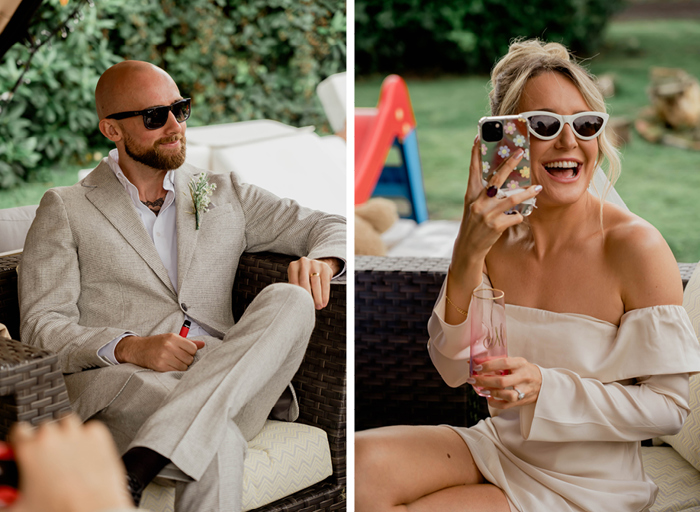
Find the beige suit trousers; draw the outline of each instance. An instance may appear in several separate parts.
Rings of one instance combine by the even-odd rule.
[[[147,447],[170,459],[179,469],[196,481],[189,483],[178,483],[176,491],[176,512],[235,512],[241,509],[243,466],[248,441],[259,432],[277,400],[284,391],[301,364],[314,324],[314,306],[310,295],[300,287],[286,284],[274,284],[265,288],[252,302],[240,320],[225,335],[223,341],[206,337],[207,345],[187,371],[163,373],[145,369],[134,374],[114,401],[96,416],[110,428],[121,452],[136,446]]]

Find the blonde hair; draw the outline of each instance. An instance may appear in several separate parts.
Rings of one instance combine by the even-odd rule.
[[[511,43],[508,53],[500,59],[493,69],[491,76],[492,89],[489,94],[492,115],[512,115],[517,113],[521,95],[528,80],[547,72],[558,72],[569,78],[576,86],[591,109],[600,112],[606,112],[606,105],[602,94],[596,84],[594,76],[577,63],[565,47],[558,43],[544,43],[536,39],[530,40],[516,40]],[[597,160],[598,165],[608,164],[605,171],[609,181],[608,186],[601,197],[601,222],[603,205],[606,196],[619,177],[621,170],[619,151],[615,148],[604,130],[597,138],[599,150]]]

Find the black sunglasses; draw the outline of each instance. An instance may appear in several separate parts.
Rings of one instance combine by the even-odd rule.
[[[139,111],[131,111],[112,114],[105,118],[119,120],[131,117],[139,116],[143,116],[143,120],[145,128],[151,130],[157,129],[163,127],[167,122],[171,110],[179,124],[185,121],[190,117],[191,109],[191,98],[185,98],[174,103],[168,106],[162,106],[154,107]]]

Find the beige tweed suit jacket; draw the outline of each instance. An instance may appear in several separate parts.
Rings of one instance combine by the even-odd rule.
[[[345,218],[307,209],[288,199],[281,199],[258,187],[241,183],[235,174],[210,174],[210,182],[216,184],[209,211],[204,214],[200,229],[196,230],[188,184],[193,176],[203,171],[185,163],[175,174],[178,262],[177,293],[129,196],[104,160],[91,174],[74,186],[51,189],[44,195],[26,240],[19,280],[22,341],[59,353],[73,409],[85,420],[111,403],[136,371],[150,371],[131,364],[112,365],[97,354],[99,348],[127,331],[143,336],[179,331],[186,313],[211,334],[221,338],[233,324],[231,291],[240,255],[244,252],[272,251],[296,256],[345,258]]]

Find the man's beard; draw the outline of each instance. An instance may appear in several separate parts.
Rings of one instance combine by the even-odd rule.
[[[178,138],[162,139],[156,142],[153,147],[147,148],[140,148],[133,138],[126,133],[124,139],[125,152],[134,160],[155,169],[167,171],[179,168],[184,163],[186,155],[186,139],[184,135],[180,138],[180,151],[176,153],[171,153],[165,154],[159,149],[160,144],[172,142]]]

